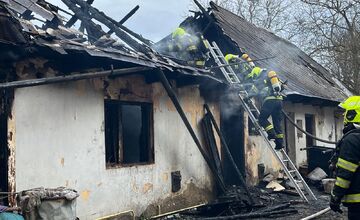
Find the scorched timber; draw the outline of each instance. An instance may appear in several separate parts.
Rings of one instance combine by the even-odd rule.
[[[24,80],[17,81],[4,83],[0,84],[0,89],[18,88],[25,87],[29,87],[41,85],[58,83],[70,81],[74,81],[86,79],[103,77],[108,76],[112,76],[129,75],[138,72],[146,71],[151,69],[153,68],[145,67],[133,67],[131,68],[117,69],[105,71],[85,73],[81,74],[77,74],[53,77]]]

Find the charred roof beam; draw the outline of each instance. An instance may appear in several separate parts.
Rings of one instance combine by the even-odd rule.
[[[146,46],[141,44],[134,39],[127,33],[121,29],[120,24],[111,18],[107,16],[102,12],[86,3],[85,1],[79,0],[62,0],[75,14],[82,22],[91,21],[92,18],[102,23],[107,26],[110,30],[113,30],[118,37],[124,41],[124,42],[137,51],[141,52],[145,54],[148,54],[152,52],[152,50]],[[88,16],[84,15],[84,11],[90,12]],[[78,4],[81,8],[77,7]]]
[[[123,17],[118,23],[122,25],[123,24],[139,9],[139,5],[137,5],[137,6],[133,8],[130,12]],[[110,35],[115,32],[112,30],[110,30],[106,33],[109,35]]]
[[[0,89],[22,88],[26,87],[30,87],[48,84],[60,83],[87,79],[98,78],[109,76],[116,77],[135,74],[142,74],[146,71],[152,70],[154,68],[142,66],[137,66],[139,67],[134,67],[118,69],[109,70],[97,72],[93,72],[73,74],[63,76],[59,76],[42,78],[15,81],[3,83],[0,83]]]
[[[9,4],[10,8],[21,14],[22,14],[27,10],[29,10],[39,15],[48,21],[52,21],[56,15],[50,10],[42,5],[41,6],[41,2],[26,0],[11,0],[13,1],[9,1]]]
[[[115,29],[121,29],[134,37],[143,43],[148,46],[152,46],[152,42],[150,40],[146,39],[139,34],[136,33],[132,31],[126,27],[122,25],[128,18],[124,17],[126,20],[118,22],[97,9],[90,6],[89,9],[93,14],[93,12],[97,13],[102,16],[109,21],[115,25],[115,28],[111,28],[109,27],[111,31],[115,32]],[[74,0],[72,1],[82,2],[82,0]],[[137,9],[133,12],[134,13],[135,13]],[[130,18],[131,15],[128,14]],[[132,11],[130,12],[131,14],[132,12]],[[98,20],[98,21],[102,22],[99,20]]]
[[[92,21],[90,15],[80,8],[75,5],[77,4],[72,3],[71,0],[62,0],[67,6],[71,10],[73,11],[78,18],[82,21],[83,25],[86,29],[88,33],[89,39],[90,42],[94,42],[104,35],[106,34],[101,28],[101,27]]]
[[[65,27],[69,27],[68,28],[74,25],[78,19],[79,18],[75,15],[73,15],[70,20],[66,23]],[[87,0],[87,3],[90,5],[95,1],[93,0]]]
[[[116,30],[121,29],[122,31],[127,33],[131,35],[146,45],[149,46],[152,44],[149,40],[144,38],[140,35],[132,31],[121,24],[115,20],[108,16],[103,12],[93,7],[82,0],[69,0],[72,2],[79,5],[85,10],[90,12],[92,18],[96,19],[97,20],[105,25],[111,30],[113,30],[116,34]]]
[[[208,20],[208,23],[202,31],[203,35],[205,33],[214,22],[214,18],[211,16],[210,15],[206,10],[197,0],[193,0],[194,2],[198,7],[202,13],[204,17],[205,16]]]

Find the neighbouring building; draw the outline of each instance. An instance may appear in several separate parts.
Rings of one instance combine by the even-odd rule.
[[[196,12],[193,16],[188,18],[180,25],[194,32],[203,32],[204,37],[211,42],[215,41],[223,53],[241,54],[246,53],[254,60],[270,57],[269,59],[254,61],[257,66],[276,71],[283,81],[287,80],[288,85],[285,91],[287,96],[284,102],[284,109],[296,124],[308,132],[324,140],[337,141],[342,135],[342,116],[337,107],[338,103],[351,94],[339,81],[332,77],[331,73],[294,45],[286,40],[265,29],[257,27],[244,19],[211,2],[208,10],[203,9],[202,12]],[[263,139],[254,129],[250,120],[236,101],[230,101],[225,98],[221,105],[221,124],[239,167],[242,167],[249,183],[254,184],[258,183],[258,164],[264,164],[266,173],[278,170],[279,164],[267,148]],[[297,129],[286,120],[284,120],[284,126],[287,150],[290,157],[298,166],[307,164],[308,151],[301,149],[316,146],[322,146],[334,148],[335,144],[328,144],[309,138]],[[231,181],[233,169],[224,169],[229,171],[228,175]],[[227,161],[224,157],[224,165],[227,166]]]

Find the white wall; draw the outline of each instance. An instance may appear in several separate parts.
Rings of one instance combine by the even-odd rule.
[[[284,110],[287,112],[294,112],[295,120],[302,120],[303,129],[305,130],[305,114],[313,114],[315,118],[315,124],[316,136],[322,139],[333,141],[337,140],[341,137],[342,125],[342,118],[335,118],[334,111],[336,111],[336,107],[323,107],[299,104],[293,104],[288,102],[284,102]],[[261,163],[265,164],[265,173],[272,173],[276,174],[279,169],[281,168],[279,163],[267,146],[265,142],[261,136],[248,136],[247,119],[248,121],[247,113],[245,113],[244,121],[245,127],[245,153],[246,165],[247,179],[250,184],[257,184],[259,180],[258,177],[258,169],[257,165]],[[295,144],[288,147],[290,151],[295,150],[295,154],[290,153],[289,155],[295,155],[295,159],[293,162],[298,166],[302,164],[307,164],[307,153],[305,150],[301,151],[300,149],[306,147],[306,136],[304,133],[301,137],[297,135],[297,130],[294,126],[290,125],[288,126],[295,134]],[[324,143],[316,140],[314,144],[318,146],[334,147],[336,145]],[[268,119],[272,122],[271,117]],[[283,131],[285,134],[285,129]]]
[[[332,141],[337,141],[341,137],[342,123],[342,119],[336,119],[334,112],[336,111],[336,107],[323,107],[308,105],[298,104],[294,104],[286,102],[283,109],[287,112],[291,112],[295,113],[295,120],[302,120],[303,129],[305,130],[305,114],[310,114],[314,115],[315,119],[315,136],[325,140]],[[297,129],[293,127],[295,129],[295,146],[289,146],[291,150],[295,148],[296,154],[296,165],[307,164],[307,155],[306,151],[300,151],[300,149],[306,147],[306,136],[304,133],[302,136],[298,135]],[[313,143],[317,146],[322,146],[334,148],[336,146],[333,144],[324,143],[316,140]]]
[[[139,215],[151,204],[173,195],[171,191],[171,177],[170,172],[180,170],[182,175],[182,191],[186,189],[186,184],[191,182],[200,188],[211,190],[211,181],[209,171],[206,164],[179,116],[160,84],[153,84],[154,112],[154,135],[155,163],[151,165],[136,166],[111,169],[106,169],[105,164],[103,90],[98,88],[88,81],[81,81],[72,83],[48,85],[29,88],[16,89],[13,110],[13,115],[15,119],[16,167],[16,190],[19,191],[36,187],[54,187],[65,186],[76,189],[81,195],[77,200],[77,212],[80,219],[91,219],[109,214],[132,209]],[[203,100],[200,96],[196,87],[187,92],[186,88],[179,90],[180,98],[191,123],[197,125],[201,117]],[[201,106],[192,111],[191,106]]]
[[[258,174],[258,164],[264,164],[265,168],[265,174],[270,173],[277,174],[277,171],[281,168],[280,164],[269,148],[263,137],[259,135],[257,136],[249,136],[248,133],[248,126],[247,128],[249,118],[247,113],[245,112],[244,116],[245,132],[245,153],[246,167],[247,179],[248,183],[252,185],[256,185],[259,181]],[[274,143],[271,144],[275,147]]]

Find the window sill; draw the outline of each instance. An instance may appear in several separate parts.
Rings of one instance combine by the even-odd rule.
[[[124,168],[135,167],[140,166],[153,165],[156,163],[152,162],[144,162],[142,163],[123,164],[106,164],[106,169],[115,169]]]

